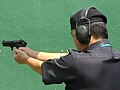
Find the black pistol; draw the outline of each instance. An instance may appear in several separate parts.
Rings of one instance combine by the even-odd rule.
[[[26,47],[27,43],[23,40],[22,39],[20,40],[8,41],[3,40],[2,42],[3,46],[6,46],[11,47],[12,52],[14,47],[16,47],[18,49],[20,47]]]

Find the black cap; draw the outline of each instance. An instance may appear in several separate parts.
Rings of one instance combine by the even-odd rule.
[[[95,22],[98,21],[96,22],[100,21],[105,23],[106,25],[107,23],[107,17],[94,7],[91,7],[87,9],[83,9],[78,12],[72,16],[71,17],[70,19],[71,29],[75,29],[76,27],[76,23],[80,18],[84,16],[86,10],[88,10],[86,18],[88,18],[91,22]]]

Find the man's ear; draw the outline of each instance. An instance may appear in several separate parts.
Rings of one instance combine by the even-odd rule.
[[[74,38],[76,35],[76,30],[74,29],[72,29],[71,34]]]

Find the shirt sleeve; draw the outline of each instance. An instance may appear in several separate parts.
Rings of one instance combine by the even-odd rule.
[[[42,79],[44,83],[44,84],[48,85],[49,84],[57,84],[62,83],[68,81],[70,81],[76,77],[75,75],[76,75],[74,62],[71,54],[66,55],[68,56],[61,57],[58,59],[49,60],[45,61],[42,65]]]

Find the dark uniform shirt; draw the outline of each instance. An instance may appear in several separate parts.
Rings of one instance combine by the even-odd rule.
[[[51,60],[45,61],[42,65],[42,73],[43,81],[46,85],[51,84],[59,84],[64,82],[66,85],[65,90],[120,90],[120,53],[113,50],[109,42],[105,39],[94,44],[87,48],[87,50],[83,52],[78,51],[74,51],[65,56],[58,59]]]

